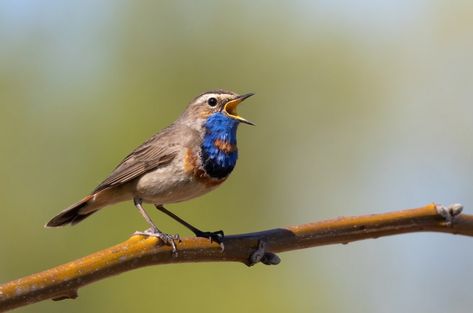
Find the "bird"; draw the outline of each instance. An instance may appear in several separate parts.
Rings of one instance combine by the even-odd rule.
[[[156,208],[189,229],[198,237],[204,237],[223,245],[224,232],[220,230],[215,232],[203,231],[185,221],[164,207],[164,205],[181,202],[206,194],[222,184],[232,172],[236,164],[238,156],[237,141],[237,129],[240,123],[256,125],[238,114],[236,109],[240,103],[254,94],[248,93],[240,95],[234,92],[219,89],[202,93],[192,100],[180,116],[170,125],[155,134],[125,157],[115,168],[108,177],[83,199],[60,212],[47,223],[44,227],[57,227],[77,224],[103,208],[116,203],[132,200],[136,208],[150,226],[147,230],[135,234],[158,237],[166,244],[172,246],[172,251],[176,252],[176,241],[180,240],[178,235],[172,235],[162,232],[156,225],[143,207],[143,203],[153,204]]]

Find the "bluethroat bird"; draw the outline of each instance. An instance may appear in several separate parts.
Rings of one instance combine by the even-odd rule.
[[[236,134],[239,123],[254,124],[238,115],[236,109],[242,101],[253,95],[252,93],[241,95],[228,91],[218,90],[203,93],[194,99],[175,122],[155,135],[131,152],[95,190],[84,198],[61,212],[47,223],[45,227],[56,227],[70,224],[75,225],[99,210],[109,205],[133,199],[135,206],[150,226],[148,230],[136,233],[160,238],[165,244],[169,244],[176,251],[175,241],[179,239],[178,235],[168,235],[159,230],[142,206],[143,202],[154,204],[156,208],[191,230],[197,237],[204,237],[222,244],[223,231],[205,232],[193,226],[166,209],[165,204],[181,202],[204,194],[214,189],[225,181],[235,167],[238,155]]]

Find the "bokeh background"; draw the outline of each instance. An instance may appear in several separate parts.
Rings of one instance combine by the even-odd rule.
[[[473,6],[471,1],[148,1],[1,1],[0,5],[0,270],[1,283],[83,256],[126,239],[131,232],[147,227],[130,202],[103,211],[74,228],[48,229],[41,227],[49,218],[93,189],[131,149],[175,119],[194,96],[206,90],[220,88],[257,94],[240,108],[240,113],[257,124],[256,128],[243,125],[239,131],[240,161],[234,174],[219,190],[198,199],[169,207],[183,217],[207,230],[223,229],[229,234],[253,231],[340,216],[381,212],[419,206],[435,201],[441,203],[463,202],[467,212],[473,213]],[[56,302],[47,301],[17,310],[24,312],[316,312],[466,312],[472,310],[473,240],[467,237],[420,233],[285,253],[279,266],[248,268],[239,264],[190,264],[149,267],[107,279],[81,289],[77,300]],[[160,227],[171,233],[190,234],[164,215],[151,212]]]

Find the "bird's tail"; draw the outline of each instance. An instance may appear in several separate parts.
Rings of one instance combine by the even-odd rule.
[[[97,207],[94,202],[94,195],[88,195],[80,201],[72,205],[61,212],[49,221],[44,227],[55,227],[64,226],[69,224],[74,225],[80,222],[89,216],[97,211],[101,207]]]

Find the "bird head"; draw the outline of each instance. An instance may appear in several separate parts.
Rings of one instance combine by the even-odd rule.
[[[253,93],[249,93],[240,95],[230,91],[218,90],[216,91],[211,91],[201,94],[192,101],[187,108],[182,117],[183,119],[188,121],[205,120],[216,113],[220,113],[229,118],[239,122],[251,125],[255,125],[253,123],[238,115],[237,110],[237,106],[244,100],[253,95]]]

